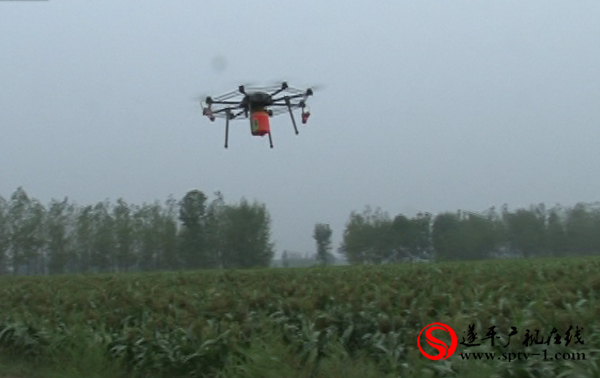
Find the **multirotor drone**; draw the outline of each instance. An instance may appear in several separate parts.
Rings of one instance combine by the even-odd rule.
[[[261,136],[268,135],[271,149],[273,146],[269,118],[278,115],[289,112],[295,132],[299,134],[293,112],[293,110],[298,108],[302,110],[301,117],[302,123],[306,124],[310,115],[310,111],[306,103],[307,98],[313,95],[313,88],[302,90],[289,87],[286,81],[279,85],[263,87],[248,87],[241,85],[235,90],[217,97],[206,97],[201,103],[203,115],[214,121],[217,117],[226,119],[225,140],[225,148],[228,148],[229,120],[249,119],[252,136]]]

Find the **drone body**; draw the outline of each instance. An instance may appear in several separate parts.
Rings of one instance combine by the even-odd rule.
[[[298,131],[292,109],[298,108],[302,109],[302,123],[306,124],[310,114],[306,101],[308,97],[314,95],[311,88],[304,90],[290,88],[285,81],[280,86],[248,88],[242,85],[236,90],[214,98],[209,96],[201,103],[203,114],[213,121],[218,117],[222,117],[226,119],[225,149],[228,147],[229,121],[239,119],[249,119],[251,134],[255,136],[269,136],[270,147],[273,148],[270,123],[270,117],[289,112],[296,135]],[[218,108],[213,108],[214,104]]]

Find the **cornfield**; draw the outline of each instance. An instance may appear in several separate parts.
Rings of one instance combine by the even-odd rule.
[[[270,370],[285,368],[299,377],[352,376],[335,370],[356,362],[369,365],[374,377],[600,377],[600,370],[597,365],[600,330],[600,304],[597,298],[600,288],[600,258],[553,260],[512,260],[452,263],[225,271],[145,273],[104,275],[0,277],[0,352],[35,362],[59,355],[69,348],[98,347],[130,374],[148,377],[223,377],[266,376]],[[422,328],[437,321],[454,329],[460,343],[472,326],[482,346],[469,347],[459,344],[454,354],[445,360],[431,361],[420,352],[417,341]],[[510,361],[498,357],[491,360],[463,358],[468,352],[531,353],[553,356],[557,353],[579,353],[586,359],[545,361],[539,355]],[[569,328],[581,330],[581,341],[526,345],[524,334],[538,331],[545,341],[554,329],[562,336]],[[491,326],[495,328],[494,346],[485,338]],[[424,352],[435,355],[436,351],[421,339]],[[517,330],[506,347],[512,327]],[[434,334],[442,340],[443,332]]]

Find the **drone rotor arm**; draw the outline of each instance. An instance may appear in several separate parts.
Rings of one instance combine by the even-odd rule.
[[[303,93],[292,94],[294,95],[285,96],[273,99],[273,102],[286,101],[286,98],[291,99],[289,100],[300,98],[305,98],[307,97],[305,92],[301,92]]]
[[[295,95],[299,94],[303,94],[307,91],[295,88],[288,88],[289,93]]]
[[[282,82],[280,87],[276,90],[274,92],[270,93],[271,98],[272,97],[284,91],[290,87],[288,85],[286,81]]]
[[[237,91],[231,91],[221,95],[213,98],[214,101],[221,101],[228,100],[235,97],[240,95],[240,92],[236,90]]]
[[[230,101],[216,100],[212,99],[211,104],[228,105],[239,105],[240,102],[238,101]]]
[[[290,99],[289,106],[288,108],[288,103],[274,103],[269,106],[270,110],[271,112],[272,110],[273,115],[277,115],[289,112],[289,108],[293,110],[297,109],[302,107],[302,101],[298,102],[292,102]]]
[[[260,91],[261,92],[267,92],[267,93],[281,89],[281,85],[273,85],[271,86],[266,86],[262,87],[258,86],[246,87],[245,89],[252,92]]]
[[[209,114],[213,117],[224,118],[226,119],[228,111],[231,115],[231,119],[235,118],[238,114],[235,114],[231,113],[233,110],[238,108],[239,107],[234,107],[228,106],[230,107],[219,108],[221,109],[215,109],[209,108],[210,110]]]
[[[244,114],[245,110],[242,110],[236,113],[231,115],[231,119],[234,119],[243,114]]]
[[[277,109],[282,109],[283,111],[287,111],[288,104],[284,103],[274,103],[269,106],[270,107],[274,107]],[[291,100],[289,106],[293,108],[296,108],[301,106],[301,103],[292,103]]]
[[[231,107],[226,107],[228,108],[217,109],[219,110],[213,110],[212,113],[216,115],[217,114],[225,116],[225,113],[230,110],[231,110]]]

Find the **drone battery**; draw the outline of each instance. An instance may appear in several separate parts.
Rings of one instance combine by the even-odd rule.
[[[266,111],[262,110],[252,112],[251,121],[252,119],[252,126],[251,131],[252,135],[259,136],[263,136],[270,133],[269,115]]]

